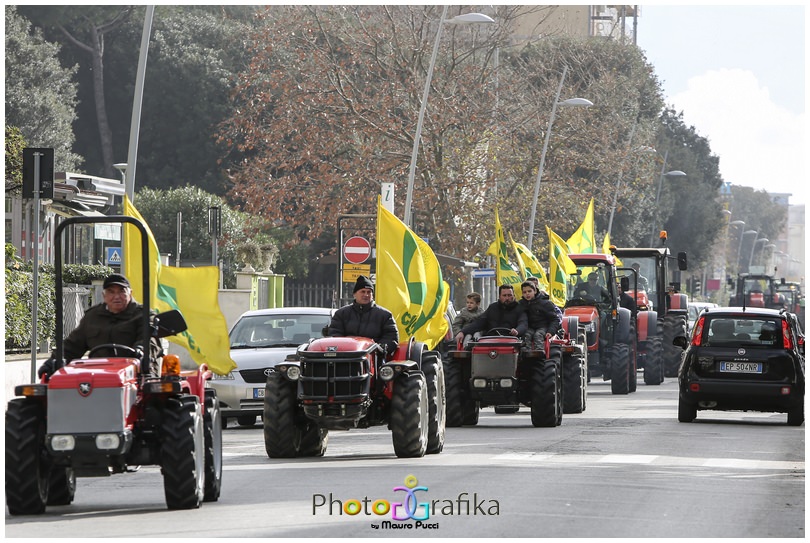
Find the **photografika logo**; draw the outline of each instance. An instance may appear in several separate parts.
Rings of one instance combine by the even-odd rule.
[[[431,499],[427,496],[428,486],[420,486],[415,475],[407,475],[404,480],[404,486],[395,486],[392,491],[401,496],[401,501],[382,499],[372,499],[368,497],[343,499],[335,498],[333,494],[313,494],[312,509],[313,516],[318,514],[355,516],[360,515],[374,517],[380,522],[372,522],[371,527],[375,529],[439,529],[438,516],[458,516],[499,515],[501,507],[497,499],[480,499],[477,493],[460,492],[455,498]],[[383,519],[389,516],[391,520]]]

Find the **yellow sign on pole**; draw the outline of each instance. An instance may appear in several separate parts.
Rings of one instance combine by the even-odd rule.
[[[370,274],[371,264],[344,264],[343,268],[342,277],[343,282],[355,282],[360,275],[364,275],[368,277]]]

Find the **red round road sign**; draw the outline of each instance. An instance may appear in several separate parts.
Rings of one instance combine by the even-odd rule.
[[[368,240],[359,236],[355,236],[348,239],[345,243],[343,249],[344,258],[349,262],[353,264],[360,264],[366,261],[371,255],[371,246]]]

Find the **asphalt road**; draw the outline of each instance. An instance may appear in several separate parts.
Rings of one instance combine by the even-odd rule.
[[[419,459],[396,459],[388,430],[383,427],[330,433],[329,447],[323,459],[270,460],[264,452],[261,424],[251,428],[230,427],[224,431],[224,474],[221,500],[191,511],[166,511],[159,468],[148,466],[136,473],[80,480],[73,505],[49,508],[43,516],[6,518],[5,537],[317,537],[321,538],[362,537],[805,537],[804,427],[787,427],[784,414],[700,412],[696,423],[677,423],[677,394],[674,380],[669,379],[660,387],[640,385],[636,394],[612,397],[608,383],[591,383],[586,413],[565,416],[559,428],[532,428],[525,408],[515,415],[496,415],[490,410],[483,410],[479,426],[448,429],[444,452]],[[427,490],[412,490],[414,500],[402,489],[411,475]],[[375,500],[392,504],[389,512],[380,516],[370,509]],[[362,509],[355,515],[345,514],[343,506],[355,499]],[[393,520],[395,508],[407,520]]]

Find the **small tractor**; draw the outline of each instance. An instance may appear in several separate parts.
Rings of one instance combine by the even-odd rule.
[[[140,232],[142,241],[143,283],[144,292],[150,292],[146,231],[141,221],[125,216],[68,218],[56,227],[55,235],[56,331],[55,358],[59,367],[50,377],[43,375],[40,383],[15,386],[15,398],[8,403],[5,422],[5,486],[7,507],[11,515],[43,514],[48,505],[69,505],[74,500],[77,477],[98,477],[138,471],[141,465],[160,465],[163,478],[165,499],[169,510],[198,508],[203,501],[217,501],[220,496],[222,468],[222,446],[220,413],[215,391],[204,388],[211,373],[204,364],[197,370],[181,372],[178,355],[163,355],[156,360],[151,359],[148,347],[143,354],[128,346],[115,344],[98,345],[86,357],[63,364],[62,244],[59,237],[66,227],[79,223],[132,223]],[[178,310],[151,315],[147,296],[143,303],[144,345],[149,345],[149,337],[164,337],[185,331],[187,325]],[[116,356],[105,358],[93,356],[101,349],[114,352]]]
[[[391,430],[395,455],[410,458],[439,453],[443,450],[445,431],[445,379],[440,355],[413,339],[401,343],[393,356],[386,357],[382,347],[367,337],[327,337],[313,340],[299,347],[296,353],[271,369],[267,377],[263,410],[265,450],[269,458],[311,457],[324,456],[327,447],[329,431],[385,425]]]
[[[477,340],[470,341],[464,349],[459,343],[456,350],[450,351],[446,367],[447,391],[447,426],[477,425],[481,407],[493,406],[496,414],[516,413],[521,404],[530,407],[532,425],[536,427],[553,427],[561,425],[563,413],[578,413],[584,411],[587,381],[584,344],[578,342],[578,320],[564,318],[561,330],[545,340],[543,350],[522,350],[523,339],[510,335],[507,329],[497,328],[489,331]]]
[[[577,268],[571,275],[564,312],[565,317],[577,317],[579,326],[584,328],[587,348],[588,378],[602,376],[603,380],[610,380],[612,394],[627,394],[635,391],[637,387],[636,375],[637,332],[634,319],[631,310],[620,306],[617,281],[617,272],[613,256],[599,253],[568,254]],[[599,293],[585,293],[586,277],[595,273]]]
[[[686,252],[679,252],[677,257],[671,255],[668,247],[663,246],[666,242],[666,231],[661,232],[662,247],[648,248],[621,248],[611,247],[611,251],[628,268],[621,268],[630,278],[630,295],[634,296],[638,311],[637,317],[639,362],[639,367],[643,367],[645,385],[660,385],[666,377],[676,377],[681,358],[682,350],[671,343],[675,337],[687,335],[688,325],[688,297],[680,291],[680,271],[685,271],[688,265]],[[648,279],[647,289],[639,288],[638,278],[630,268],[639,263],[639,274]],[[677,260],[677,270],[670,269],[670,260]]]

